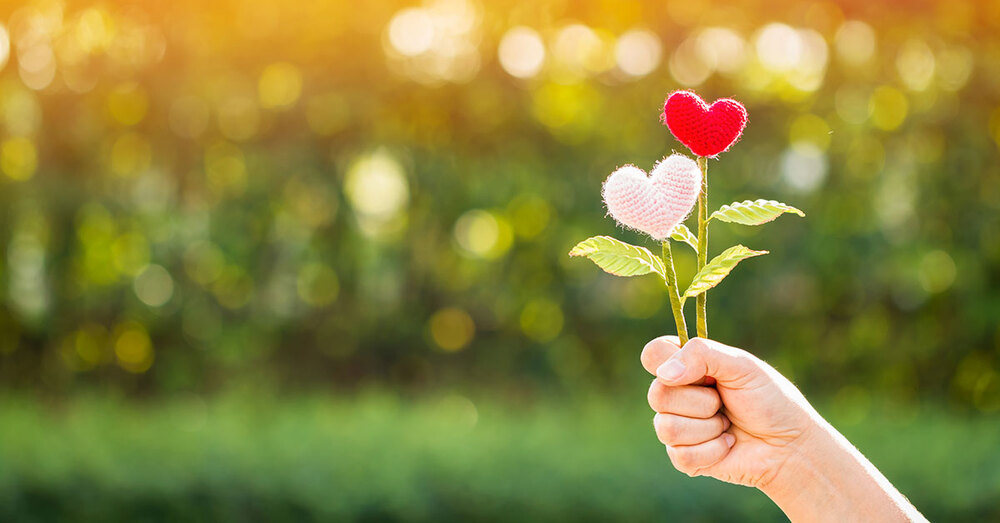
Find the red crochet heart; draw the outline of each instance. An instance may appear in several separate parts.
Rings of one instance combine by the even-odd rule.
[[[692,91],[675,91],[665,101],[662,119],[676,138],[698,156],[713,157],[725,151],[739,139],[747,123],[747,113],[743,105],[733,99],[719,99],[710,106]]]

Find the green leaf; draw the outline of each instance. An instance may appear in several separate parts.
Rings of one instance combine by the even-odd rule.
[[[652,273],[658,274],[661,278],[665,278],[665,267],[663,261],[652,253],[646,248],[629,244],[608,236],[594,236],[579,243],[570,251],[569,256],[586,256],[606,272],[619,276],[634,276]]]
[[[725,205],[711,215],[708,220],[717,219],[724,222],[735,223],[746,225],[760,225],[771,221],[784,213],[792,213],[804,217],[804,213],[796,208],[776,201],[759,199],[755,201],[748,200],[741,202],[735,202],[729,205]]]
[[[677,241],[681,241],[688,244],[696,253],[698,252],[697,237],[682,223],[677,225],[671,233],[670,238]]]
[[[747,258],[763,255],[769,252],[752,250],[742,245],[737,245],[727,249],[704,266],[694,277],[690,285],[683,295],[684,299],[696,296],[718,285],[732,270],[739,262]]]

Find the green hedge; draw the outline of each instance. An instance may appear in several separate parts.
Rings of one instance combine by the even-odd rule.
[[[525,404],[489,402],[476,404],[458,395],[405,400],[382,394],[366,394],[352,399],[315,396],[281,400],[227,397],[204,402],[196,397],[168,402],[123,404],[112,400],[84,399],[61,405],[9,397],[0,403],[0,521],[396,520],[401,521],[540,520],[781,521],[782,515],[760,492],[703,478],[690,479],[673,470],[652,432],[649,413],[637,396],[620,405],[606,399],[563,403],[552,399]],[[870,420],[844,431],[933,520],[980,520],[1000,518],[996,500],[1000,490],[1000,426],[995,419],[975,420],[928,408],[920,410],[874,412]]]

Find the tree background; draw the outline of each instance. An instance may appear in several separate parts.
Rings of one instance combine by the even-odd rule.
[[[664,97],[674,89],[693,88],[705,98],[736,97],[751,116],[742,140],[710,166],[710,207],[748,198],[774,198],[807,212],[758,228],[713,224],[712,255],[736,241],[772,254],[747,261],[708,296],[711,336],[752,351],[793,379],[923,509],[940,520],[997,516],[1000,391],[1000,7],[994,2],[706,2],[506,1],[110,2],[40,1],[0,3],[0,338],[0,514],[15,519],[310,519],[618,518],[673,514],[686,519],[781,518],[761,495],[674,474],[650,430],[638,353],[647,340],[673,330],[665,292],[653,277],[617,279],[566,253],[577,241],[598,233],[645,245],[649,240],[616,228],[600,201],[600,182],[625,162],[647,169],[672,150],[687,152],[657,120]],[[693,275],[694,257],[675,248],[681,281]]]

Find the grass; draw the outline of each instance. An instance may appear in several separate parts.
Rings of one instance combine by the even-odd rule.
[[[433,396],[404,400],[389,394],[372,393],[349,397],[314,396],[274,399],[231,396],[204,401],[194,396],[149,402],[125,402],[89,397],[52,405],[17,396],[0,399],[0,521],[39,521],[396,520],[400,521],[493,520],[589,520],[782,521],[783,515],[756,491],[703,478],[692,479],[673,471],[651,429],[651,415],[638,397],[624,408],[607,398],[565,404],[553,399],[518,407],[494,400],[475,404],[461,396]],[[978,419],[927,407],[900,417],[876,412],[844,431],[929,518],[940,521],[1000,519],[1000,426],[996,418]]]

